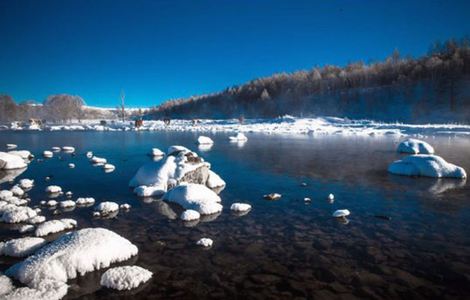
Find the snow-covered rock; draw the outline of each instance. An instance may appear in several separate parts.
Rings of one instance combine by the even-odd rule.
[[[346,209],[339,209],[341,210],[336,210],[332,215],[333,217],[340,218],[345,217],[350,215],[350,211]]]
[[[72,200],[64,200],[66,201],[61,201],[59,204],[60,207],[63,208],[68,208],[75,207],[76,205],[76,203]]]
[[[99,212],[101,216],[104,216],[109,215],[118,211],[119,211],[119,206],[117,203],[113,202],[101,202],[100,204],[96,206],[94,210],[97,212]]]
[[[187,209],[181,214],[180,219],[184,221],[192,221],[200,219],[200,213],[197,211],[191,209]]]
[[[27,190],[31,189],[34,185],[34,180],[28,179],[21,179],[18,183],[21,188],[25,190]]]
[[[201,145],[208,144],[212,144],[214,143],[212,139],[206,136],[199,136],[197,142],[199,142],[197,143]]]
[[[137,266],[122,266],[108,269],[102,276],[101,279],[100,284],[108,288],[119,290],[129,290],[137,287],[142,284],[146,282],[152,277],[153,273],[141,267]]]
[[[273,201],[276,200],[280,199],[282,196],[281,194],[277,193],[269,193],[271,194],[267,194],[263,196],[265,199]]]
[[[106,164],[107,160],[104,158],[102,158],[94,156],[91,158],[91,162],[94,164]]]
[[[42,238],[34,237],[25,237],[23,238],[13,239],[8,241],[4,243],[0,243],[0,254],[15,257],[25,257],[30,255],[34,252],[41,247],[46,244],[46,240]]]
[[[433,154],[434,150],[432,146],[426,142],[416,139],[409,138],[409,139],[403,141],[398,145],[397,152],[403,153],[420,154]]]
[[[187,209],[197,210],[200,214],[204,215],[217,213],[222,211],[221,199],[217,194],[205,186],[200,184],[182,183],[181,185],[177,186],[169,191],[164,195],[164,200],[176,203]]]
[[[18,185],[16,185],[14,186],[9,190],[13,193],[14,196],[22,197],[25,193],[23,189]]]
[[[4,169],[5,170],[19,169],[27,167],[27,165],[25,161],[19,156],[10,154],[5,152],[0,152],[0,170]]]
[[[6,296],[4,295],[6,295],[13,291],[15,287],[14,286],[10,278],[4,275],[0,274],[0,297],[5,298]]]
[[[196,242],[197,245],[207,248],[212,247],[213,243],[213,240],[209,238],[202,238]]]
[[[224,180],[217,174],[211,170],[209,170],[209,176],[206,183],[207,186],[212,189],[219,189],[219,193],[221,191],[220,189],[224,188],[226,184]]]
[[[49,234],[75,228],[77,225],[77,221],[73,219],[62,219],[58,220],[51,220],[38,225],[35,231],[35,235],[39,237],[49,235]]]
[[[103,165],[103,169],[106,171],[111,171],[115,170],[115,166],[111,164],[107,163]]]
[[[333,194],[331,192],[328,196],[328,200],[331,202],[334,201],[334,197],[335,198]]]
[[[177,145],[171,145],[167,150],[167,155],[173,155],[177,154],[181,152],[185,153],[192,152],[189,149],[183,146]]]
[[[55,185],[51,185],[47,187],[46,187],[45,191],[48,193],[53,194],[57,193],[61,193],[62,192],[62,188],[59,186]]]
[[[61,148],[57,146],[55,146],[50,149],[54,152],[60,152],[61,150]]]
[[[229,140],[232,142],[244,142],[248,140],[248,139],[243,133],[239,132],[236,136],[233,136],[229,137]]]
[[[63,146],[62,149],[64,152],[72,153],[75,152],[75,148],[71,146]]]
[[[250,210],[251,209],[251,205],[250,204],[242,203],[233,203],[230,208],[232,211],[239,212],[245,212]]]
[[[95,199],[91,197],[81,197],[76,200],[76,205],[82,206],[86,206],[93,205],[95,203]]]
[[[47,206],[52,207],[59,205],[57,204],[59,203],[55,200],[48,200],[46,203]]]
[[[30,151],[26,150],[16,150],[12,151],[9,151],[8,154],[14,155],[19,157],[23,159],[23,160],[27,160],[33,158],[34,156]]]
[[[165,154],[164,152],[157,148],[152,148],[152,151],[150,153],[151,156],[157,157],[164,156]]]
[[[107,267],[112,263],[124,261],[137,254],[138,248],[126,239],[111,231],[103,228],[87,228],[66,234],[49,244],[38,250],[35,254],[9,268],[6,272],[7,275],[14,277],[24,284],[30,287],[36,287],[40,286],[41,282],[60,282],[65,284],[68,280],[92,271]]]
[[[17,147],[17,145],[15,144],[6,144],[7,149],[10,150],[18,148]]]
[[[6,201],[7,200],[14,196],[12,191],[8,190],[1,190],[0,193],[0,200]]]
[[[45,222],[46,220],[45,216],[37,215],[35,217],[31,218],[28,220],[27,221],[28,223],[33,224],[37,224]],[[37,209],[36,211],[35,209],[36,213],[38,213]]]
[[[123,203],[125,204],[121,204],[119,207],[121,210],[128,211],[131,209],[131,205],[127,203]]]
[[[53,156],[53,152],[51,151],[46,150],[44,151],[43,152],[43,157],[48,158],[52,158]]]
[[[411,176],[421,176],[441,178],[441,177],[462,178],[466,178],[466,173],[463,168],[447,162],[442,157],[435,155],[418,154],[408,156],[394,162],[389,166],[388,171],[393,174]]]
[[[93,152],[89,151],[86,153],[86,157],[89,159],[91,159],[93,156]]]
[[[33,231],[35,228],[35,226],[30,224],[25,224],[18,227],[18,232],[21,233],[25,233]]]
[[[69,163],[68,166],[70,168],[75,168],[75,164],[73,163]]]
[[[28,221],[28,220],[37,216],[37,212],[29,207],[23,206],[18,206],[10,204],[11,205],[5,205],[1,210],[1,218],[0,220],[5,223],[19,223]]]

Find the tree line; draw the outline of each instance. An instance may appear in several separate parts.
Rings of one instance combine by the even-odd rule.
[[[307,71],[299,71],[292,73],[279,73],[268,77],[256,79],[239,86],[233,86],[217,93],[192,97],[184,99],[173,99],[151,109],[149,118],[174,117],[259,117],[274,117],[293,112],[290,108],[303,104],[315,105],[314,101],[321,101],[321,97],[311,97],[314,96],[329,95],[357,89],[380,87],[392,85],[403,85],[411,84],[424,80],[449,81],[449,89],[453,89],[453,83],[463,76],[470,74],[470,41],[467,37],[459,40],[451,39],[445,42],[436,42],[430,48],[428,54],[418,58],[404,57],[396,50],[387,58],[383,61],[366,64],[362,61],[351,63],[343,67],[328,65],[317,67]]]

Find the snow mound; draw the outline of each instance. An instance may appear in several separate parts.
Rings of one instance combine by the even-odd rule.
[[[112,263],[124,261],[138,253],[138,248],[126,239],[111,231],[103,228],[87,228],[66,234],[49,244],[38,250],[35,254],[9,268],[6,272],[7,275],[14,277],[24,284],[30,287],[37,287],[41,285],[41,282],[49,281],[66,283],[68,280],[92,271],[107,267]]]
[[[221,199],[215,192],[203,185],[197,184],[190,184],[182,183],[181,185],[177,186],[169,191],[164,195],[164,200],[176,203],[180,205],[184,208],[198,211],[200,214],[205,215],[217,213],[222,211]]]
[[[43,152],[43,157],[48,158],[52,158],[53,156],[53,152],[51,151],[46,150],[44,151]]]
[[[72,153],[75,152],[75,148],[71,146],[63,146],[62,149],[64,152]]]
[[[117,203],[113,202],[103,202],[101,203],[95,207],[95,211],[99,212],[101,216],[105,216],[113,213],[118,211],[119,210],[119,206]]]
[[[183,146],[177,145],[172,145],[174,146],[170,146],[167,151],[167,155],[173,155],[181,152],[185,153],[192,152],[189,149]]]
[[[0,243],[0,254],[15,257],[25,257],[30,255],[34,252],[41,247],[46,244],[46,240],[42,238],[34,237],[25,237],[23,238],[13,239],[4,243]]]
[[[4,201],[12,197],[13,197],[13,192],[9,190],[1,190],[0,193],[0,200],[4,200]]]
[[[14,196],[22,197],[24,195],[24,191],[23,190],[20,186],[16,185],[14,186],[9,190],[13,193]]]
[[[0,273],[0,296],[4,297],[4,295],[10,293],[14,288],[14,287],[10,278],[4,275],[1,275]]]
[[[124,266],[120,267],[111,268],[102,275],[100,284],[108,288],[119,290],[129,290],[135,288],[144,283],[148,281],[152,277],[153,273],[141,267],[137,266]]]
[[[165,154],[164,152],[157,148],[152,148],[152,150],[150,154],[150,155],[155,157],[164,156]]]
[[[58,300],[63,298],[67,293],[68,287],[65,283],[61,282],[56,282],[48,280],[40,283],[36,288],[24,287],[14,289],[9,293],[5,295],[2,299],[9,300],[22,300],[26,299],[43,300]]]
[[[423,141],[416,139],[409,138],[409,139],[403,141],[398,145],[397,152],[403,153],[420,154],[432,154],[435,152],[434,151],[433,147],[429,144]]]
[[[1,216],[1,221],[7,223],[18,223],[25,222],[37,216],[37,212],[29,207],[23,206],[8,205],[10,206],[6,207],[3,211],[3,206],[2,208],[3,212]]]
[[[31,189],[34,185],[34,180],[28,179],[21,179],[18,183],[18,184],[21,188],[26,190]]]
[[[339,209],[341,210],[336,210],[332,215],[333,217],[340,218],[345,217],[350,215],[350,211],[346,209]]]
[[[62,192],[62,188],[59,186],[55,185],[51,185],[47,187],[46,187],[45,191],[48,193],[52,194],[56,193],[60,193]]]
[[[76,205],[76,203],[74,201],[70,200],[64,200],[66,201],[61,201],[59,204],[60,207],[63,208],[68,208],[75,207]]]
[[[0,171],[1,169],[8,170],[15,169],[19,169],[27,167],[27,165],[23,159],[21,157],[7,153],[3,152],[0,152]]]
[[[104,158],[102,158],[94,156],[91,158],[91,162],[94,164],[106,164],[107,160]]]
[[[221,188],[225,187],[226,184],[224,180],[217,174],[211,170],[209,170],[209,176],[207,181],[206,184],[209,188],[213,189],[217,188]]]
[[[214,143],[212,139],[206,136],[199,136],[197,142],[199,142],[197,143],[201,145],[208,144],[212,144]]]
[[[61,219],[59,220],[51,220],[43,223],[38,226],[35,231],[35,235],[38,236],[45,236],[52,233],[56,233],[62,231],[75,228],[77,224],[76,220],[70,219]]]
[[[81,197],[76,200],[76,205],[82,206],[86,206],[93,205],[95,203],[95,199],[91,197]]]
[[[236,136],[233,136],[229,137],[229,140],[232,142],[243,142],[248,140],[248,139],[243,133],[239,132]]]
[[[441,178],[441,177],[462,178],[466,178],[466,173],[463,168],[447,162],[442,157],[435,155],[418,154],[408,156],[400,160],[395,161],[389,166],[388,171],[393,174],[409,176],[421,176]]]
[[[50,200],[46,202],[46,205],[50,207],[53,207],[58,205],[58,202],[55,200]]]
[[[251,209],[251,205],[250,204],[242,203],[233,203],[230,208],[232,211],[239,212],[245,212],[250,210]]]
[[[184,221],[192,221],[200,219],[200,214],[199,212],[194,210],[189,209],[187,210],[186,210],[181,214],[180,219]]]
[[[212,247],[213,243],[213,240],[209,238],[202,238],[196,242],[197,245],[207,248]]]

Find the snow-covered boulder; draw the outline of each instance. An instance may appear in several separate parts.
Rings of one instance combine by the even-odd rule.
[[[106,164],[107,160],[105,158],[101,158],[96,156],[94,156],[91,158],[91,162],[94,164]]]
[[[228,139],[232,142],[245,142],[249,139],[242,133],[240,132],[235,136],[228,137],[230,138]]]
[[[103,165],[103,170],[104,168],[105,172],[111,172],[115,170],[115,166],[111,164],[107,163]]]
[[[14,196],[12,191],[8,190],[1,190],[0,193],[0,200],[1,200],[5,201]]]
[[[426,142],[416,139],[409,138],[409,139],[403,141],[398,145],[397,152],[403,153],[420,154],[433,154],[434,150],[432,146]]]
[[[71,208],[76,206],[76,203],[72,200],[64,200],[66,201],[61,201],[59,204],[60,207],[63,208]]]
[[[6,144],[6,146],[8,150],[15,149],[17,148],[17,145],[15,144]]]
[[[137,266],[122,266],[108,269],[102,276],[101,279],[100,284],[105,287],[118,290],[128,290],[136,288],[140,285],[148,281],[152,277],[153,273],[141,267]]]
[[[76,200],[76,205],[81,206],[89,206],[94,204],[95,203],[95,199],[91,197],[81,197]]]
[[[27,190],[31,189],[34,185],[34,180],[28,179],[21,179],[18,183],[21,188],[25,190]]]
[[[151,153],[150,151],[150,156],[156,157],[160,157],[165,155],[165,153],[159,149],[157,148],[152,148]]]
[[[212,139],[206,136],[199,136],[197,142],[198,144],[203,145],[210,145],[214,143]]]
[[[187,209],[181,214],[180,219],[187,222],[196,220],[200,219],[200,213],[197,211],[189,209]]]
[[[202,238],[196,242],[196,244],[205,248],[209,248],[212,247],[213,243],[213,240],[209,238]]]
[[[44,151],[43,152],[43,157],[48,158],[52,158],[53,156],[53,152],[51,151],[46,150]]]
[[[19,156],[10,154],[5,152],[0,152],[0,170],[8,170],[25,168],[28,166],[27,165],[23,159]]]
[[[185,209],[190,209],[198,211],[200,214],[205,215],[217,213],[222,211],[221,198],[214,192],[208,188],[204,185],[187,183],[183,183],[168,191],[164,196],[164,200],[176,203],[180,205]]]
[[[26,150],[16,150],[12,151],[9,151],[8,154],[14,155],[19,157],[23,159],[23,160],[27,160],[33,158],[34,156],[30,151]]]
[[[50,207],[54,207],[58,205],[58,202],[55,200],[50,200],[46,202],[46,205]]]
[[[230,208],[232,211],[237,212],[246,212],[252,209],[250,204],[242,203],[233,203]]]
[[[207,187],[211,188],[212,189],[217,189],[218,191],[217,190],[218,194],[221,190],[222,191],[226,184],[224,180],[217,174],[211,170],[209,170],[209,176],[206,183]]]
[[[94,210],[97,212],[99,212],[101,216],[104,216],[112,214],[119,211],[119,206],[117,203],[113,202],[101,202],[100,204],[96,206]]]
[[[37,215],[36,216],[27,220],[28,223],[33,224],[37,224],[45,222],[46,219],[45,216]],[[35,209],[36,213],[38,213],[37,209],[36,211]]]
[[[18,206],[10,204],[11,205],[5,205],[3,208],[2,206],[1,218],[0,220],[5,223],[19,223],[28,221],[28,220],[37,216],[37,212],[29,207],[23,206]],[[4,208],[6,206],[5,210]]]
[[[122,210],[125,211],[129,211],[131,209],[131,205],[127,203],[123,203],[125,204],[122,204],[118,207]]]
[[[3,298],[5,298],[7,294],[11,293],[14,289],[15,288],[10,278],[0,273],[0,296]]]
[[[21,233],[26,233],[34,231],[35,227],[34,225],[28,224],[23,224],[25,225],[20,225],[18,228],[18,232]]]
[[[51,185],[47,187],[46,186],[45,192],[51,194],[60,193],[62,192],[62,188],[59,186],[55,185]]]
[[[50,149],[54,152],[60,152],[61,150],[61,148],[57,146],[55,146]]]
[[[111,231],[103,228],[87,228],[66,234],[49,244],[38,250],[35,254],[9,268],[6,272],[7,276],[11,276],[30,287],[36,287],[40,286],[41,282],[60,282],[65,284],[68,280],[92,271],[108,267],[112,263],[124,261],[136,255],[138,251],[137,247],[126,239]]]
[[[13,186],[10,190],[13,194],[14,196],[21,197],[25,194],[24,190],[18,185]]]
[[[75,164],[73,163],[69,163],[68,166],[70,168],[75,168]]]
[[[337,210],[331,215],[334,217],[339,218],[343,218],[350,215],[350,211],[347,209],[339,209],[341,210]]]
[[[77,225],[77,221],[73,219],[69,219],[63,218],[65,219],[55,220],[51,220],[43,223],[39,225],[38,226],[35,231],[35,235],[39,237],[48,235],[52,233],[60,232],[66,230],[72,229],[76,227]]]
[[[63,146],[62,149],[64,152],[71,153],[75,152],[75,148],[71,146]]]
[[[0,243],[0,254],[15,257],[25,257],[30,255],[34,252],[41,247],[46,244],[46,240],[42,238],[34,237],[25,237],[23,238],[13,239],[8,241],[4,243]]]
[[[171,145],[167,150],[167,155],[173,155],[177,154],[181,152],[185,153],[192,152],[189,149],[183,146],[177,145]]]
[[[462,178],[466,178],[466,173],[463,168],[447,162],[442,157],[435,155],[418,154],[408,156],[394,162],[389,166],[388,171],[393,174],[411,176],[421,176],[441,178],[441,177]]]
[[[93,157],[93,152],[92,151],[88,151],[86,154],[86,156],[89,160],[90,159]]]

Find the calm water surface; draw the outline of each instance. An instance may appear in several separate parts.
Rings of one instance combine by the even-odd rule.
[[[139,246],[139,255],[124,264],[137,264],[154,272],[154,279],[137,290],[130,292],[115,292],[100,288],[99,279],[102,272],[94,272],[71,282],[67,299],[197,298],[282,299],[300,298],[321,299],[375,299],[384,298],[423,299],[468,299],[470,294],[470,185],[466,181],[400,177],[386,173],[387,165],[401,156],[394,151],[398,141],[392,137],[329,137],[248,135],[249,141],[245,145],[230,144],[225,134],[214,134],[215,145],[207,152],[193,144],[198,135],[191,133],[119,132],[0,132],[0,148],[7,143],[17,143],[20,149],[28,149],[39,157],[43,150],[56,146],[72,145],[77,148],[76,156],[60,153],[45,161],[34,160],[26,171],[16,178],[35,178],[36,185],[29,193],[33,205],[47,198],[43,188],[51,184],[61,185],[64,191],[72,191],[75,199],[80,196],[94,197],[97,201],[112,201],[132,204],[132,210],[107,220],[91,218],[92,208],[80,208],[55,215],[50,211],[42,210],[48,218],[71,217],[77,219],[80,228],[101,226],[117,232]],[[138,199],[128,187],[128,181],[142,164],[152,159],[146,155],[152,147],[164,149],[173,144],[181,144],[199,152],[228,184],[221,194],[224,206],[223,214],[203,218],[195,227],[186,227],[177,217],[183,210],[158,199]],[[470,138],[426,138],[441,156],[470,170]],[[84,154],[90,150],[116,166],[116,171],[108,174],[90,164]],[[232,202],[248,202],[254,208],[245,216],[233,215],[228,208]],[[347,225],[331,217],[333,210],[347,208],[352,212]],[[12,225],[0,224],[0,240],[18,236]],[[214,245],[209,251],[196,247],[195,243],[201,236],[214,239]],[[0,256],[0,271],[20,260]],[[277,201],[265,201],[261,196],[272,192],[282,193],[283,197]],[[335,194],[335,203],[329,203],[326,198],[329,193]],[[304,204],[303,197],[311,197],[312,203]],[[3,181],[0,188],[8,188],[11,184]],[[68,169],[69,162],[77,164],[75,169]],[[377,215],[391,217],[387,221]],[[302,181],[309,185],[301,188]]]

